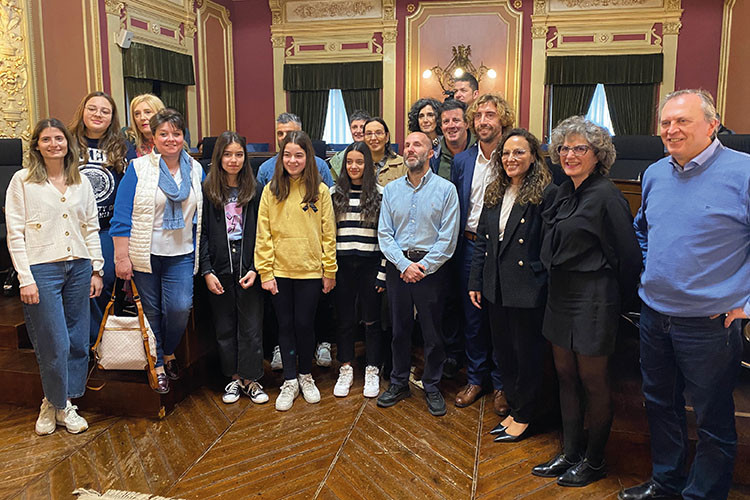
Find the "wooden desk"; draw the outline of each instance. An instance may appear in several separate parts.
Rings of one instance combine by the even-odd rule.
[[[630,207],[631,213],[634,218],[640,206],[642,194],[641,187],[641,182],[636,180],[625,180],[611,179],[613,182],[623,194],[625,198],[628,202]]]

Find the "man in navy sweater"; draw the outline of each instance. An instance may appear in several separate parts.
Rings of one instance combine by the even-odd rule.
[[[650,166],[644,175],[642,204],[634,223],[645,262],[639,292],[643,302],[640,329],[641,370],[651,436],[653,469],[651,481],[620,492],[621,500],[677,498],[718,500],[728,498],[737,446],[732,393],[738,376],[741,358],[741,318],[748,318],[750,306],[750,156],[725,148],[715,137],[718,122],[711,94],[698,90],[681,90],[667,96],[662,106],[660,124],[662,139],[670,155]],[[698,442],[692,467],[687,468],[688,446],[684,392],[688,392],[698,420]]]

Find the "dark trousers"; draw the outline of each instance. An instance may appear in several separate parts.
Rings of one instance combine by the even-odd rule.
[[[511,408],[511,415],[518,423],[530,423],[536,415],[536,409],[543,379],[544,339],[541,332],[545,308],[511,308],[498,305],[501,300],[498,294],[498,304],[494,304],[484,301],[483,305],[488,308],[494,354],[500,365],[507,400]]]
[[[501,372],[493,358],[493,353],[489,322],[486,317],[486,312],[475,307],[471,302],[468,292],[468,284],[471,265],[475,245],[473,241],[461,236],[462,242],[458,257],[460,284],[461,303],[463,315],[462,328],[466,356],[467,382],[474,385],[482,385],[490,379],[495,390],[503,390],[503,380]]]
[[[386,268],[386,279],[393,327],[392,350],[393,368],[391,374],[391,384],[407,385],[411,364],[412,331],[414,324],[414,307],[417,309],[424,342],[424,370],[422,381],[426,392],[438,391],[445,355],[441,324],[443,313],[445,274],[443,267],[415,283],[406,283],[401,279],[399,270],[389,261]]]
[[[239,271],[232,275],[221,275],[217,276],[224,290],[221,296],[209,292],[209,298],[218,346],[222,373],[228,377],[238,374],[241,378],[256,381],[263,376],[263,351],[262,336],[263,314],[263,299],[258,278],[253,286],[247,289],[242,288],[239,283]]]
[[[445,294],[446,295],[443,313],[443,335],[446,353],[446,358],[451,358],[463,364],[464,354],[464,341],[461,329],[461,324],[463,320],[463,308],[461,294],[461,287],[459,286],[458,259],[454,256],[444,264],[446,277],[449,282]]]
[[[315,337],[313,324],[322,286],[322,279],[293,279],[277,277],[278,294],[271,296],[279,325],[279,343],[283,366],[284,380],[296,379],[297,373],[304,374],[311,373],[313,356],[315,347]],[[297,372],[297,361],[300,365]]]
[[[381,340],[379,319],[380,315],[380,296],[377,291],[375,282],[381,257],[342,256],[337,259],[339,270],[337,274],[337,282],[334,294],[338,319],[337,340],[337,360],[342,363],[351,362],[354,358],[354,348],[357,322],[356,307],[358,298],[361,318],[365,323],[367,365],[378,366],[382,363],[380,344]]]
[[[740,321],[735,320],[729,328],[724,328],[724,315],[712,320],[706,317],[681,318],[663,315],[643,304],[641,312],[640,331],[640,351],[643,385],[650,430],[654,481],[666,490],[682,494],[684,499],[720,499],[727,498],[731,483],[737,444],[734,411],[733,390],[737,380],[741,359]],[[687,465],[688,445],[684,391],[689,393],[697,417],[698,439],[694,461],[688,473]]]

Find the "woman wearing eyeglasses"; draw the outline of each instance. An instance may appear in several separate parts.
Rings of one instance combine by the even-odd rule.
[[[127,163],[135,157],[134,151],[127,148],[125,138],[121,132],[116,103],[107,93],[96,91],[87,95],[81,102],[70,125],[70,129],[80,153],[79,170],[86,176],[93,188],[99,215],[99,235],[102,253],[104,258],[104,266],[100,273],[103,280],[104,293],[91,301],[90,341],[92,346],[97,337],[104,310],[110,298],[115,280],[114,250],[112,238],[109,233],[111,220],[114,210],[115,197]]]
[[[489,434],[496,435],[495,442],[516,442],[527,436],[529,425],[536,415],[536,407],[542,380],[542,364],[545,344],[542,334],[542,321],[547,288],[547,274],[539,258],[543,224],[541,214],[553,202],[557,188],[551,181],[551,174],[542,158],[538,139],[528,131],[517,128],[508,131],[498,145],[491,168],[496,178],[487,186],[483,208],[479,221],[469,281],[469,295],[474,306],[481,309],[483,303],[487,306],[492,337],[493,355],[501,369],[506,395],[511,411]]]
[[[390,140],[390,134],[387,125],[383,119],[379,117],[375,117],[365,121],[364,132],[364,139],[371,152],[376,171],[376,175],[377,183],[382,187],[394,180],[405,175],[407,170],[403,161],[403,157],[397,154],[391,149]]]
[[[604,450],[610,432],[612,412],[607,360],[614,350],[619,314],[624,304],[634,297],[641,267],[641,252],[635,236],[628,204],[619,190],[606,176],[615,158],[615,150],[608,132],[579,115],[562,121],[552,132],[550,150],[552,160],[560,164],[569,179],[560,186],[552,206],[542,214],[546,227],[540,258],[549,272],[549,289],[542,334],[552,343],[555,365],[558,376],[563,429],[563,452],[550,460],[533,468],[532,473],[544,477],[558,477],[557,483],[562,486],[584,486],[606,476]],[[584,416],[589,430],[587,440],[584,434]]]

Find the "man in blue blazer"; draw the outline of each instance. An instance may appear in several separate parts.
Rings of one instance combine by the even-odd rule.
[[[476,231],[483,204],[485,188],[495,176],[495,150],[504,132],[514,124],[514,114],[509,104],[500,95],[489,93],[479,97],[467,116],[468,123],[478,138],[477,144],[455,156],[450,177],[458,192],[460,211],[459,238],[456,253],[458,262],[467,372],[467,385],[456,395],[455,406],[460,407],[470,406],[483,393],[483,385],[490,379],[494,390],[494,410],[498,415],[508,415],[509,409],[504,393],[500,372],[493,362],[491,340],[488,325],[481,310],[472,304],[468,294],[468,282],[476,238]]]

